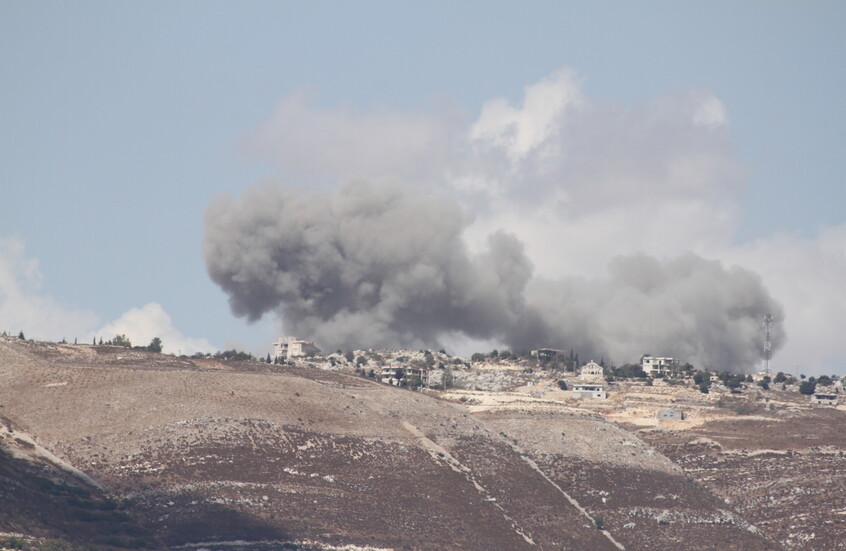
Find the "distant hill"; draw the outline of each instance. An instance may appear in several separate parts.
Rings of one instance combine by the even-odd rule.
[[[360,549],[505,551],[538,550],[785,550],[784,538],[749,522],[750,510],[740,501],[727,502],[719,483],[698,483],[685,468],[693,459],[683,442],[627,431],[596,414],[552,402],[541,409],[512,405],[472,412],[463,405],[341,372],[250,362],[226,362],[170,356],[119,347],[36,343],[0,338],[0,413],[6,423],[0,434],[0,530],[101,548],[203,548],[252,549]],[[834,547],[789,547],[797,549],[838,549]]]

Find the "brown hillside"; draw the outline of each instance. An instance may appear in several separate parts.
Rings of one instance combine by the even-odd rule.
[[[462,406],[342,373],[252,363],[223,364],[111,347],[60,345],[0,339],[0,405],[13,430],[4,432],[3,446],[16,450],[15,437],[29,438],[61,465],[78,470],[104,489],[103,497],[125,504],[125,514],[152,536],[136,545],[180,545],[243,540],[242,547],[260,549],[260,542],[315,542],[385,549],[490,550],[772,550],[781,549],[703,485],[691,482],[677,465],[628,432],[595,415],[553,404],[542,413],[505,407],[472,414]]]

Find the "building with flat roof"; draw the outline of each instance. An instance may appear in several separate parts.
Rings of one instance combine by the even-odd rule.
[[[414,367],[393,365],[381,367],[381,382],[398,386],[403,386],[408,384],[410,380],[417,378],[419,379],[420,384],[428,386],[429,378],[429,369],[422,367]]]
[[[531,355],[539,360],[548,360],[553,359],[557,357],[562,359],[568,357],[568,352],[564,350],[560,349],[548,348],[539,348],[537,349],[531,350]]]
[[[662,357],[644,356],[642,360],[642,368],[645,373],[650,376],[655,377],[656,375],[663,376],[667,374],[677,362],[673,357]]]
[[[607,399],[607,394],[602,383],[580,381],[573,383],[572,397],[579,399]]]
[[[673,407],[660,410],[657,413],[657,417],[659,420],[676,421],[680,421],[685,419],[685,413],[680,409]]]
[[[314,345],[314,343],[289,336],[290,337],[281,337],[278,341],[274,343],[274,355],[277,360],[289,360],[293,358],[308,356],[320,353],[320,349]]]
[[[838,402],[838,397],[834,394],[814,394],[812,397],[812,403],[822,405],[829,405],[836,406]]]

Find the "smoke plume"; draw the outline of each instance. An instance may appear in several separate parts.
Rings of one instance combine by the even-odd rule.
[[[233,314],[254,321],[271,312],[276,314],[290,333],[315,340],[323,349],[375,347],[437,348],[446,339],[457,336],[497,341],[518,350],[541,346],[578,349],[583,358],[601,356],[618,363],[635,361],[644,353],[674,356],[711,369],[750,369],[760,359],[764,345],[761,322],[767,313],[779,322],[784,315],[755,274],[736,267],[728,268],[690,253],[666,262],[642,255],[617,258],[609,267],[610,277],[599,281],[573,277],[554,280],[533,277],[533,266],[518,238],[502,232],[491,234],[483,251],[470,252],[462,236],[472,219],[452,201],[408,187],[358,181],[340,187],[336,193],[302,193],[267,187],[253,187],[236,200],[221,196],[207,210],[204,253],[209,275],[228,294]],[[774,350],[784,339],[776,322],[771,336]]]

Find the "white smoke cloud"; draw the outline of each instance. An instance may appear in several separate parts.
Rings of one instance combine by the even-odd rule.
[[[21,331],[29,338],[56,340],[84,335],[86,330],[97,322],[97,316],[92,312],[66,306],[41,292],[43,277],[36,259],[28,258],[25,253],[25,245],[22,239],[12,236],[0,236],[0,330],[16,335]]]
[[[724,104],[709,91],[697,90],[668,95],[642,105],[628,106],[591,99],[583,93],[581,77],[565,68],[525,88],[523,98],[513,103],[499,97],[483,104],[477,120],[443,111],[400,111],[388,109],[317,108],[298,94],[283,100],[274,116],[252,139],[251,146],[259,154],[278,163],[285,176],[317,176],[346,183],[352,175],[372,179],[392,178],[438,189],[474,217],[460,235],[475,255],[485,251],[489,234],[505,228],[521,243],[537,277],[552,281],[577,277],[606,282],[622,279],[614,272],[615,258],[641,252],[667,268],[691,251],[702,257],[721,260],[728,275],[736,264],[756,271],[784,308],[786,317],[781,328],[790,334],[785,351],[774,360],[802,364],[811,373],[842,357],[831,331],[846,319],[846,304],[831,299],[836,281],[843,281],[839,228],[826,229],[813,239],[779,236],[736,247],[736,230],[743,215],[738,199],[748,177],[730,142],[730,117]]]
[[[723,255],[728,261],[735,261],[756,270],[763,278],[772,292],[784,303],[788,314],[784,324],[789,337],[785,346],[771,362],[772,369],[793,373],[798,369],[801,373],[816,374],[841,372],[846,364],[846,353],[843,349],[843,329],[846,325],[846,294],[842,291],[846,278],[846,224],[824,228],[812,238],[788,233],[781,233],[727,250]]]
[[[132,308],[113,321],[107,323],[91,333],[91,336],[100,337],[107,341],[117,335],[125,335],[136,346],[149,344],[155,336],[161,338],[164,353],[189,355],[199,352],[209,352],[215,350],[214,346],[205,339],[189,338],[182,334],[173,324],[172,319],[160,304],[154,302],[147,304],[140,308]]]
[[[491,100],[484,104],[480,117],[472,126],[469,133],[471,143],[489,147],[501,148],[512,163],[522,161],[530,153],[548,141],[562,124],[568,110],[581,108],[584,103],[580,90],[579,82],[573,71],[564,69],[559,71],[535,84],[525,88],[523,104],[520,108],[513,107],[503,98]]]
[[[248,151],[279,166],[285,175],[295,180],[352,179],[362,176],[379,179],[398,179],[409,181],[437,177],[452,153],[453,127],[461,120],[457,114],[435,109],[407,112],[381,107],[365,111],[347,105],[327,110],[316,107],[316,94],[301,90],[282,100],[269,121],[245,138],[244,147]]]
[[[147,345],[156,335],[163,340],[164,351],[171,353],[180,350],[185,354],[201,351],[211,351],[216,348],[204,339],[187,338],[174,327],[171,319],[162,306],[153,302],[141,308],[130,309],[116,320],[105,324],[94,330],[101,322],[98,315],[93,312],[64,305],[42,292],[41,287],[44,277],[39,268],[39,260],[27,257],[24,241],[18,237],[0,236],[0,330],[15,335],[22,330],[26,337],[39,340],[58,341],[64,338],[70,342],[76,337],[80,343],[90,343],[95,336],[109,340],[117,334],[126,334],[135,345]]]

